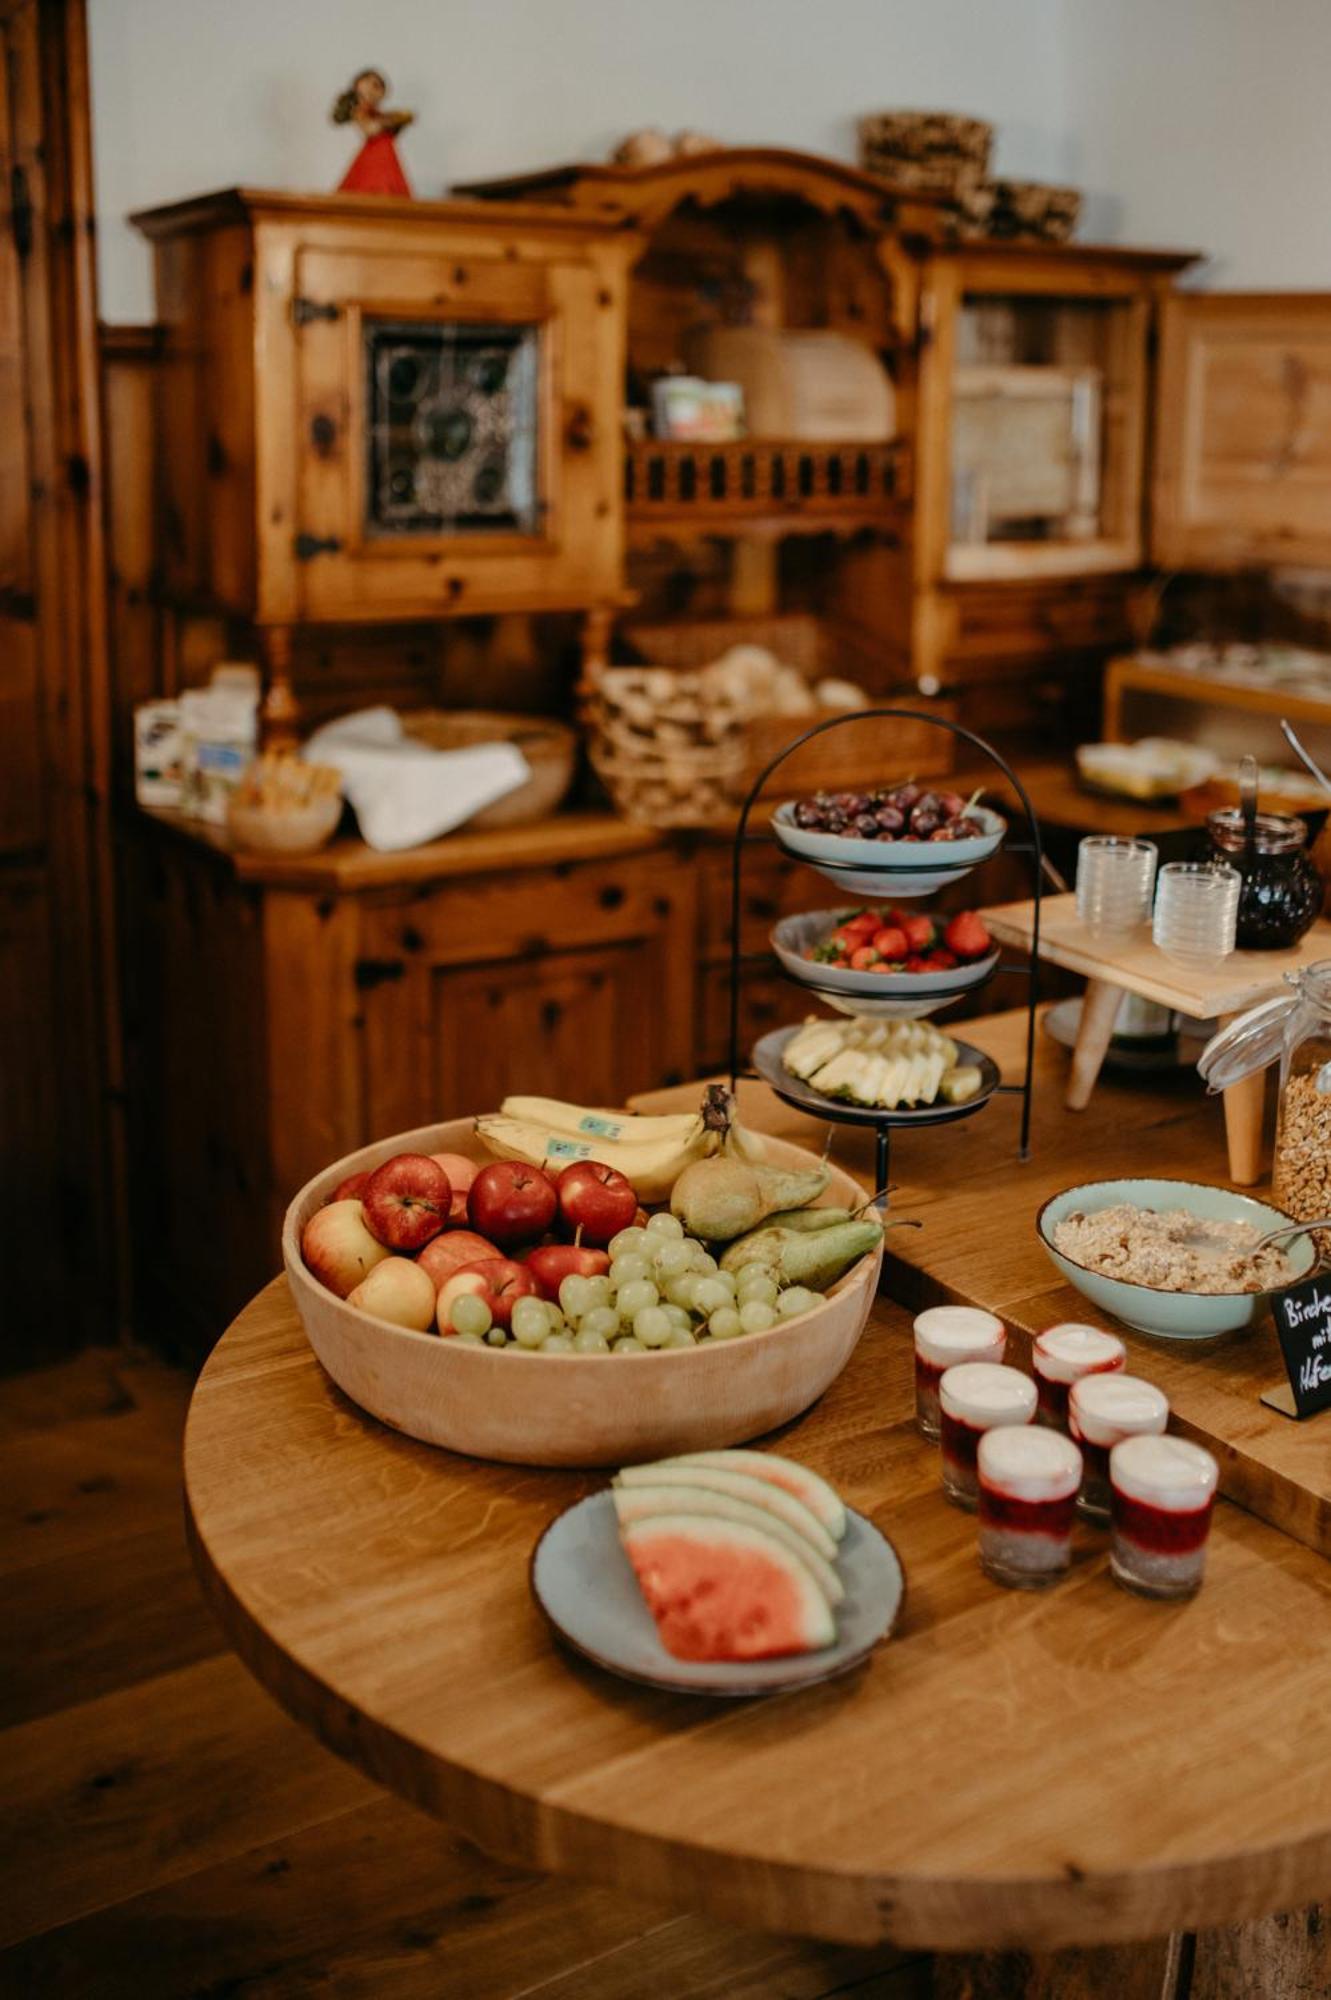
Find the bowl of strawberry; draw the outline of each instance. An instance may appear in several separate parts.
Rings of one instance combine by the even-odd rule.
[[[845,892],[875,896],[923,897],[956,881],[998,850],[1006,833],[1006,821],[997,812],[951,790],[908,781],[889,787],[857,792],[822,792],[781,804],[772,816],[772,831],[780,847],[814,868]]]
[[[771,943],[785,971],[797,982],[817,992],[840,1012],[917,1019],[937,1011],[988,979],[1000,955],[979,913],[970,909],[945,918],[903,908],[807,912],[781,920],[771,934]]]

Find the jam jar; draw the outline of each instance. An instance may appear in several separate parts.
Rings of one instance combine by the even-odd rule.
[[[1302,818],[1268,813],[1256,814],[1250,849],[1243,814],[1237,807],[1212,811],[1207,821],[1214,858],[1232,865],[1242,877],[1237,924],[1237,945],[1240,950],[1287,949],[1297,943],[1311,927],[1322,907],[1323,881],[1307,850],[1308,828]]]

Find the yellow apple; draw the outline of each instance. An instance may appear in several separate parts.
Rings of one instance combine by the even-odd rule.
[[[334,1201],[317,1211],[305,1226],[301,1241],[302,1258],[313,1276],[339,1297],[344,1299],[376,1266],[391,1255],[387,1248],[378,1242],[366,1225],[361,1200],[353,1198]]]
[[[403,1257],[389,1257],[377,1264],[349,1295],[347,1303],[358,1309],[398,1326],[424,1332],[434,1324],[437,1295],[433,1281],[415,1262]]]

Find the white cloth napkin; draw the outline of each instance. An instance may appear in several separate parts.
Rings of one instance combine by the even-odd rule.
[[[503,741],[452,751],[436,751],[408,737],[395,710],[381,705],[338,718],[311,736],[301,752],[307,760],[336,766],[366,842],[379,851],[395,851],[421,844],[461,825],[484,808],[528,782],[531,767],[517,746]]]

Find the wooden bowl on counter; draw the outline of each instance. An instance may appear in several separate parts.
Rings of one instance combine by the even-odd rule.
[[[551,718],[498,711],[448,711],[427,709],[402,713],[402,724],[408,736],[438,751],[459,750],[495,742],[511,742],[521,750],[532,771],[528,782],[473,816],[466,824],[466,831],[481,831],[531,822],[556,812],[565,799],[575,776],[578,735],[569,725]]]
[[[543,1354],[478,1347],[397,1327],[353,1308],[314,1279],[300,1256],[303,1226],[348,1175],[372,1169],[400,1151],[451,1152],[488,1161],[468,1118],[388,1137],[329,1165],[297,1194],[286,1213],[282,1241],[285,1270],[311,1346],[328,1375],[352,1401],[390,1427],[428,1443],[480,1458],[543,1466],[614,1466],[682,1452],[739,1445],[781,1425],[811,1406],[843,1369],[863,1331],[877,1288],[883,1248],[862,1258],[815,1309],[766,1330],[693,1349],[668,1350],[632,1358],[610,1354]],[[823,1200],[850,1208],[864,1203],[864,1189],[835,1166]],[[815,1162],[807,1150],[770,1138],[765,1141],[771,1163],[805,1169]]]

